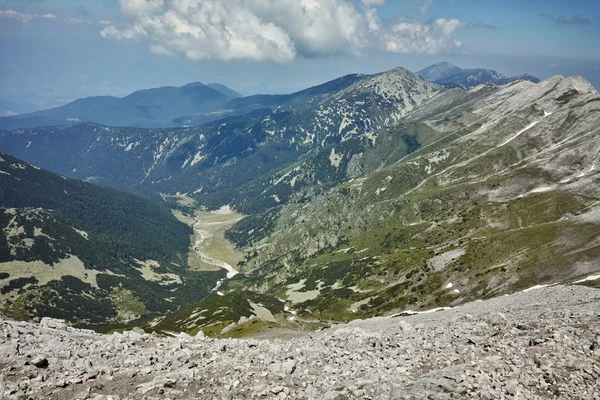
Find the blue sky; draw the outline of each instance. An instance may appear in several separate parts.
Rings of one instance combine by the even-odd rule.
[[[353,72],[374,73],[401,65],[414,71],[436,62],[446,60],[462,67],[488,67],[509,75],[528,73],[544,78],[557,74],[582,75],[600,89],[600,0],[584,0],[275,0],[267,7],[266,0],[0,0],[0,110],[9,102],[24,102],[46,107],[93,95],[123,95],[138,89],[167,85],[181,85],[193,81],[223,83],[245,94],[291,92]]]

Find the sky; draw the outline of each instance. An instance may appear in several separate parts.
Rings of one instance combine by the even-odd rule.
[[[463,68],[480,67],[495,69],[508,76],[530,73],[543,79],[555,75],[582,75],[600,90],[600,1],[595,0],[78,0],[0,0],[0,109],[21,112],[60,105],[81,97],[104,95],[122,96],[140,89],[163,86],[180,86],[190,82],[222,83],[246,95],[258,93],[289,93],[351,73],[375,73],[399,66],[415,71],[437,62],[448,61]]]

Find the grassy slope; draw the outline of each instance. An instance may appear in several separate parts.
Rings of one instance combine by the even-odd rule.
[[[143,314],[147,312],[164,312],[181,305],[200,300],[211,290],[224,273],[220,271],[202,274],[187,270],[186,257],[191,229],[175,219],[168,209],[133,195],[66,178],[27,164],[2,152],[0,164],[0,208],[0,221],[3,231],[0,237],[0,263],[22,263],[21,267],[34,268],[31,278],[12,279],[9,274],[1,277],[6,312],[19,318],[46,316],[65,318],[73,322],[96,325],[124,317]],[[59,278],[43,284],[45,275],[71,255],[76,257],[93,278],[82,280],[74,276]],[[136,259],[143,260],[154,259],[161,264],[152,270],[157,280],[147,280],[140,272]],[[160,282],[161,276],[180,276],[182,284]]]
[[[463,116],[468,104],[438,117],[434,123],[445,128],[437,132],[417,123],[408,126],[421,147],[404,157],[405,148],[389,140],[364,152],[363,159],[375,166],[379,155],[379,170],[358,179],[341,184],[325,194],[305,202],[299,201],[279,211],[279,220],[269,237],[250,247],[260,250],[244,262],[252,275],[229,283],[230,287],[249,285],[284,297],[289,285],[305,279],[304,291],[321,290],[319,297],[294,306],[305,316],[336,319],[363,317],[399,309],[426,308],[497,295],[526,288],[541,283],[561,281],[590,269],[584,266],[600,256],[600,244],[597,240],[600,222],[596,217],[577,217],[596,209],[599,199],[594,195],[559,184],[561,177],[533,164],[524,162],[522,158],[548,148],[547,137],[532,136],[521,140],[526,146],[518,150],[510,146],[495,148],[464,138],[482,126],[475,117]],[[575,153],[591,145],[576,137],[564,149]],[[556,140],[573,126],[573,122],[553,127]],[[523,110],[522,118],[538,118],[539,110]],[[597,184],[597,174],[585,177],[591,185]],[[397,127],[396,138],[408,130],[405,125]],[[544,186],[550,187],[537,192],[530,190]],[[389,162],[395,158],[402,161],[393,165]]]

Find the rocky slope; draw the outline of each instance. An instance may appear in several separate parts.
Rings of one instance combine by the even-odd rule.
[[[56,320],[44,319],[38,324],[0,321],[0,397],[7,399],[186,399],[255,399],[262,398],[293,399],[537,399],[550,398],[573,399],[598,399],[600,380],[600,290],[579,286],[560,286],[529,291],[482,302],[478,301],[453,309],[410,316],[404,315],[360,321],[334,327],[302,337],[283,340],[218,340],[182,334],[167,338],[148,335],[139,330],[103,335],[71,328]]]

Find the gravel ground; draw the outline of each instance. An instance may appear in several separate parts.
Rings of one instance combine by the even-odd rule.
[[[135,330],[123,334],[103,335],[71,328],[58,320],[44,319],[40,324],[0,321],[0,398],[15,399],[320,399],[531,399],[549,398],[570,399],[600,399],[600,290],[579,286],[556,286],[468,304],[454,309],[416,315],[370,319],[337,326],[299,338],[280,340],[220,340],[182,335],[172,338],[160,338]]]

